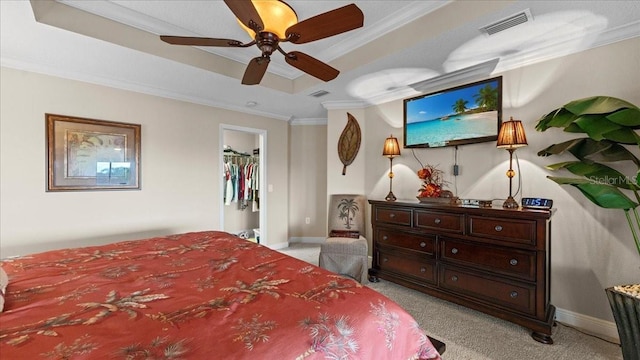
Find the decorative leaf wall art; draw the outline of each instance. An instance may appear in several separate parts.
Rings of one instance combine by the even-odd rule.
[[[340,159],[344,166],[343,165],[342,175],[345,175],[347,166],[353,162],[357,155],[361,142],[361,131],[357,120],[349,113],[347,113],[348,119],[347,123],[339,138],[338,145],[338,154]]]

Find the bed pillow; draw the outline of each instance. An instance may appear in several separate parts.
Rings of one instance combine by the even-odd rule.
[[[2,312],[4,307],[5,299],[5,294],[8,283],[8,277],[5,271],[0,266],[0,312]]]

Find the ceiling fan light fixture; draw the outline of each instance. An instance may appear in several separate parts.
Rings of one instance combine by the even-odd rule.
[[[297,14],[288,4],[283,1],[277,0],[251,0],[264,25],[263,31],[270,32],[278,36],[279,39],[286,39],[286,29],[298,22]],[[246,26],[239,20],[237,21],[240,25],[249,35],[253,39],[256,35],[254,31]]]

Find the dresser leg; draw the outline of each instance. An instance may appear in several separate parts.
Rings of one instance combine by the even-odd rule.
[[[533,331],[531,335],[533,339],[541,343],[546,344],[553,344],[553,340],[550,335],[544,334],[537,332]]]

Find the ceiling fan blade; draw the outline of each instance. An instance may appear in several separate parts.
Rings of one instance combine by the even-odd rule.
[[[271,58],[264,56],[259,57],[253,58],[246,68],[242,81],[242,84],[247,85],[254,85],[259,84],[265,73]]]
[[[257,33],[264,28],[264,24],[251,0],[224,0],[225,3],[230,9],[236,17],[243,24],[253,30]]]
[[[226,47],[239,47],[243,45],[240,41],[229,39],[206,38],[198,37],[167,36],[163,35],[160,36],[161,40],[167,43],[175,45],[207,46]]]
[[[293,25],[286,30],[286,35],[290,42],[298,44],[306,43],[332,36],[358,28],[363,26],[364,16],[361,10],[355,4],[352,4],[323,13]]]
[[[306,73],[324,81],[328,81],[332,80],[338,76],[339,71],[325,63],[306,54],[296,51],[291,51],[284,56],[287,63]]]

